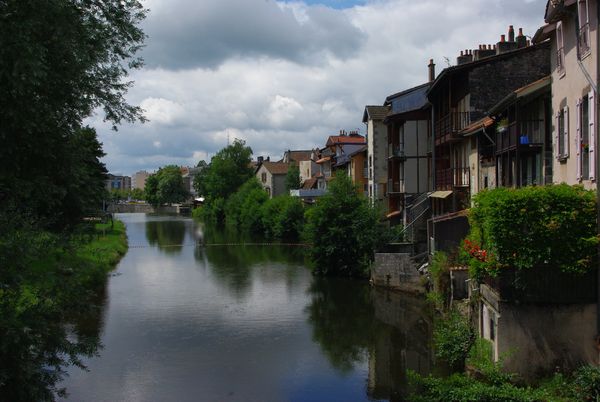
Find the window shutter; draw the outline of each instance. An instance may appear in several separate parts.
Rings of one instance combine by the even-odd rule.
[[[560,141],[560,117],[561,113],[557,112],[555,116],[555,131],[554,135],[555,139],[554,138],[555,153],[555,157],[558,161],[561,157],[560,152],[560,145],[559,147]]]
[[[595,155],[596,131],[595,127],[596,123],[595,121],[596,115],[596,103],[594,91],[590,91],[588,96],[589,114],[589,176],[590,180],[594,180],[596,171],[596,159]]]
[[[582,100],[578,99],[576,103],[576,136],[575,140],[576,160],[576,180],[580,181],[582,177],[582,156],[581,154],[582,140],[581,136],[582,132],[582,117]]]
[[[566,158],[569,157],[570,152],[569,145],[570,147],[569,136],[569,113],[568,106],[563,107],[563,142],[564,152],[563,156]]]

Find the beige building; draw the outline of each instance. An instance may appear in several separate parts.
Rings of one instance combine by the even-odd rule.
[[[596,124],[597,102],[596,83],[598,79],[597,39],[598,27],[597,0],[559,0],[547,2],[545,18],[547,24],[536,33],[534,41],[542,41],[549,38],[551,43],[552,98],[553,128],[553,152],[554,156],[553,169],[553,179],[554,183],[580,184],[589,189],[595,187],[596,165]]]
[[[256,177],[266,191],[270,198],[287,193],[286,192],[285,180],[290,163],[263,161],[256,170]]]
[[[139,171],[135,173],[132,177],[132,181],[131,186],[134,189],[139,189],[144,190],[146,180],[150,175],[147,171],[143,170],[144,171]]]
[[[383,122],[389,111],[389,106],[366,106],[363,115],[363,122],[366,126],[367,134],[368,185],[368,195],[372,203],[378,201],[387,214],[388,206],[388,201],[386,188],[387,182],[387,167],[388,163],[387,156],[387,149],[388,145],[387,134],[387,128]]]

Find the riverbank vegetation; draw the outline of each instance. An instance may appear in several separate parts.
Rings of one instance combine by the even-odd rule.
[[[362,277],[368,276],[369,267],[374,257],[374,250],[389,239],[389,230],[381,223],[382,213],[371,205],[365,197],[360,195],[349,177],[345,174],[338,174],[328,185],[328,192],[313,205],[304,204],[301,199],[286,194],[270,198],[261,185],[248,169],[252,152],[242,141],[237,140],[217,154],[195,182],[196,189],[205,197],[205,204],[193,212],[193,216],[212,226],[223,226],[269,240],[303,242],[311,245],[307,252],[317,274]],[[299,175],[296,167],[286,178],[286,187],[298,187]],[[230,183],[240,183],[236,188]],[[226,183],[223,177],[230,178]]]
[[[127,250],[127,243],[124,226],[121,222],[80,225],[77,230],[66,236],[40,230],[35,226],[19,224],[5,220],[2,228],[9,228],[9,234],[0,235],[0,264],[3,268],[0,273],[0,329],[2,333],[0,337],[0,400],[14,401],[29,400],[54,400],[56,395],[61,395],[63,391],[56,387],[56,383],[62,378],[64,367],[70,364],[81,365],[81,357],[93,355],[99,346],[97,333],[91,335],[77,328],[75,317],[92,312],[96,307],[94,300],[98,291],[105,285],[107,274]]]
[[[104,154],[95,129],[83,124],[95,111],[104,110],[104,119],[115,127],[120,123],[144,120],[141,108],[126,103],[125,94],[133,82],[127,81],[128,69],[140,68],[143,62],[135,55],[144,43],[145,35],[139,26],[147,13],[139,1],[106,0],[90,4],[68,0],[57,0],[52,2],[0,1],[0,140],[0,312],[0,400],[21,401],[56,400],[56,384],[61,378],[64,365],[78,362],[79,356],[93,353],[96,346],[74,327],[68,332],[65,326],[69,318],[89,308],[89,297],[106,277],[106,271],[124,250],[119,225],[104,230],[102,239],[84,218],[103,216],[102,203],[108,196],[105,189],[106,169],[101,160]]]

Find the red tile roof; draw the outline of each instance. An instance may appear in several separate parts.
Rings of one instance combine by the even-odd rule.
[[[339,135],[337,136],[329,136],[326,145],[329,146],[336,144],[366,144],[366,140],[364,136],[358,135]]]

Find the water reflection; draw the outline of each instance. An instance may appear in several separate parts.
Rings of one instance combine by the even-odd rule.
[[[29,309],[27,316],[23,315],[3,329],[7,335],[0,338],[0,401],[54,401],[55,397],[65,395],[65,388],[59,384],[64,379],[66,370],[70,365],[85,368],[83,360],[92,356],[96,356],[101,348],[100,335],[103,324],[103,313],[106,300],[106,283],[102,282],[94,292],[79,294],[71,294],[67,289],[62,296],[68,297],[70,309],[68,313],[42,307]],[[7,319],[8,315],[4,313],[2,319]]]
[[[149,244],[153,246],[157,246],[163,252],[167,254],[177,254],[181,252],[184,242],[186,230],[186,226],[184,220],[148,220],[146,223],[146,238]]]
[[[372,288],[363,282],[346,279],[313,277],[304,264],[305,249],[300,247],[227,245],[249,240],[236,233],[207,231],[188,219],[137,216],[125,216],[130,244],[154,243],[154,247],[132,248],[118,266],[119,275],[109,279],[108,296],[101,296],[103,308],[87,320],[78,319],[74,331],[97,338],[100,333],[105,346],[101,356],[86,361],[91,371],[70,370],[66,385],[71,394],[70,400],[112,401],[116,400],[177,401],[213,400],[242,401],[364,401],[383,400],[400,401],[406,394],[406,369],[426,374],[432,369],[432,356],[429,350],[431,324],[427,317],[427,307],[417,299]],[[173,243],[172,231],[184,246],[175,254],[160,247]],[[193,246],[195,238],[205,245]]]
[[[298,273],[297,267],[303,264],[306,250],[302,247],[279,246],[275,244],[269,245],[255,245],[265,240],[256,238],[249,238],[237,232],[216,230],[203,228],[199,236],[202,240],[195,249],[194,256],[198,262],[206,263],[210,267],[215,279],[239,298],[243,298],[248,291],[255,276],[260,276],[260,281],[269,281],[270,270],[259,269],[264,264],[275,264],[285,272],[287,286],[294,286],[294,279]],[[255,243],[251,245],[239,245],[248,242]],[[278,275],[276,281],[281,279]]]
[[[307,308],[308,320],[312,327],[313,340],[319,344],[333,366],[343,373],[350,373],[358,363],[368,361],[368,383],[366,392],[370,398],[394,401],[403,401],[407,394],[406,371],[412,370],[425,375],[430,373],[432,369],[433,357],[430,346],[431,342],[431,329],[430,312],[427,305],[420,299],[407,295],[371,288],[365,284],[350,280],[338,280],[315,278],[308,291],[312,300]]]

